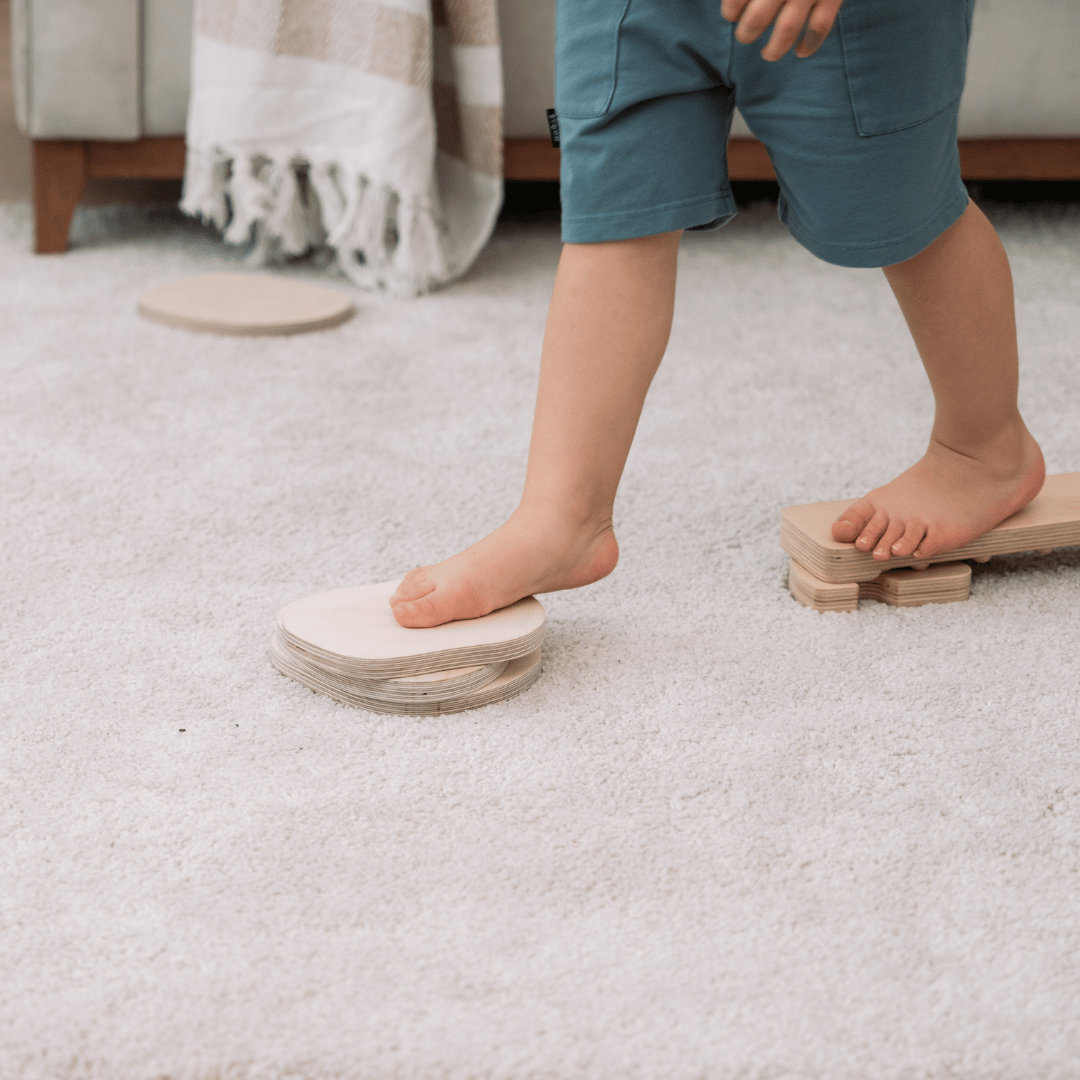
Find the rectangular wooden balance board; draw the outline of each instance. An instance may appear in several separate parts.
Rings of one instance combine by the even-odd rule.
[[[965,560],[985,561],[994,555],[1046,550],[1080,544],[1080,471],[1048,476],[1040,494],[1026,507],[962,548],[938,555],[929,560],[914,558],[894,558],[884,564],[855,548],[854,544],[833,541],[830,528],[840,514],[856,500],[844,500],[790,507],[782,511],[780,545],[810,577],[826,584],[870,583],[882,576],[884,570],[890,572],[928,563],[955,563]]]

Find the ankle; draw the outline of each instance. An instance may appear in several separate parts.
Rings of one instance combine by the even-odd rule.
[[[984,420],[977,424],[936,420],[931,433],[930,444],[999,468],[1022,464],[1031,455],[1034,442],[1019,412],[1015,411],[996,420]]]
[[[534,529],[540,529],[547,533],[562,537],[571,536],[583,536],[592,537],[612,529],[612,507],[608,505],[596,506],[584,501],[567,500],[563,502],[524,497],[511,518]]]

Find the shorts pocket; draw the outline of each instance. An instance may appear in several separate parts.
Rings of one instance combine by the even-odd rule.
[[[930,119],[957,102],[963,91],[973,0],[848,0],[840,9],[838,22],[850,99],[859,136],[874,136],[913,127]]]
[[[558,116],[575,119],[588,119],[602,116],[609,109],[615,88],[620,29],[631,0],[558,0],[556,26],[556,112]]]

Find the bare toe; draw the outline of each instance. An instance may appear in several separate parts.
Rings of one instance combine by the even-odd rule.
[[[873,516],[874,512],[872,504],[864,497],[845,510],[832,526],[832,538],[838,542],[853,542],[863,531]]]
[[[424,567],[408,572],[388,601],[394,618],[401,626],[409,628],[419,628],[433,626],[438,624],[437,614],[438,606],[435,602],[435,596],[438,586],[425,572],[430,568]]]
[[[940,530],[931,525],[926,530],[924,535],[912,553],[914,557],[932,556],[960,545],[950,544],[939,537]]]
[[[892,554],[899,558],[905,558],[913,554],[926,535],[926,525],[920,522],[908,524],[902,536],[892,544]]]
[[[883,512],[877,511],[872,517],[855,542],[857,547],[864,552],[871,551],[884,533],[889,523],[889,516]]]
[[[436,583],[427,576],[428,567],[422,567],[410,571],[401,581],[390,599],[391,606],[412,602],[428,595],[436,589]]]
[[[873,551],[873,557],[880,561],[886,561],[892,557],[894,544],[905,534],[905,524],[903,520],[891,520],[888,526]]]
[[[408,628],[426,628],[438,625],[446,619],[440,618],[439,609],[430,594],[411,601],[391,600],[392,613],[396,621],[402,626]]]

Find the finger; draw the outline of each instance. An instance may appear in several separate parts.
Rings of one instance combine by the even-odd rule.
[[[730,22],[737,22],[750,0],[723,0],[721,7],[721,14],[724,19]]]
[[[809,16],[804,34],[795,51],[798,57],[803,58],[811,55],[818,50],[830,33],[843,0],[818,0]]]
[[[808,57],[818,50],[825,39],[826,36],[808,26],[805,30],[800,40],[796,49],[796,55],[801,58]]]
[[[761,53],[762,58],[770,62],[778,60],[798,41],[805,25],[813,0],[788,0],[778,17],[768,43]]]
[[[784,0],[750,0],[743,9],[738,21],[735,33],[736,40],[744,44],[748,44],[756,40],[772,23],[784,4]]]

